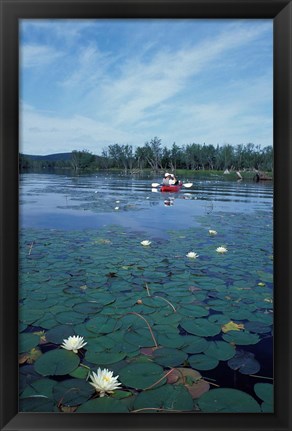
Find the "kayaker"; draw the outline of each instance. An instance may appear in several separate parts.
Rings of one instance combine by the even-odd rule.
[[[173,173],[172,175],[171,173],[171,178],[169,182],[170,185],[177,185],[179,182]]]
[[[173,183],[171,183],[171,178],[172,178],[170,173],[165,173],[162,183],[162,184],[167,186]]]

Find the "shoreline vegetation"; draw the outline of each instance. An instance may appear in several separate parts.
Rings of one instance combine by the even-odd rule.
[[[176,176],[189,178],[198,176],[217,177],[233,180],[252,180],[256,181],[273,179],[273,148],[269,146],[264,148],[250,144],[233,146],[229,145],[220,146],[193,144],[179,147],[174,143],[171,148],[163,147],[160,139],[155,137],[150,142],[146,142],[143,147],[134,148],[129,145],[113,144],[102,150],[102,155],[96,155],[86,150],[52,154],[44,156],[19,154],[19,172],[51,170],[69,170],[76,174],[87,173],[92,173],[100,171],[113,171],[133,175],[162,175],[166,171],[177,174]]]

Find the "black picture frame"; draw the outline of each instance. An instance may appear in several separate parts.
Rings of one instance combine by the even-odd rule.
[[[292,429],[291,410],[291,309],[292,261],[291,257],[292,225],[291,203],[292,189],[292,177],[290,169],[292,161],[292,0],[150,0],[146,1],[104,0],[1,0],[1,96],[0,195],[1,199],[0,226],[0,252],[1,296],[0,305],[1,327],[1,406],[0,417],[1,430],[108,430],[221,430],[259,430],[287,431]],[[275,370],[275,414],[100,414],[18,413],[18,364],[17,360],[18,342],[17,334],[18,322],[18,139],[19,132],[18,119],[19,90],[18,85],[18,20],[22,18],[248,18],[265,18],[274,20],[274,146],[275,150],[274,165],[274,232],[275,328],[274,356]]]

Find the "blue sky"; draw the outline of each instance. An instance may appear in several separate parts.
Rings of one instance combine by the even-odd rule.
[[[165,146],[171,146],[174,142],[180,146],[192,143],[219,145],[230,144],[234,145],[252,143],[263,147],[273,144],[273,92],[273,27],[272,20],[129,20],[22,20],[20,27],[20,151],[29,154],[46,154],[86,149],[98,155],[110,144],[129,144],[136,148],[157,135]]]

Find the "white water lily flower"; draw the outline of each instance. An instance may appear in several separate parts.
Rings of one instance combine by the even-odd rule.
[[[223,247],[223,246],[219,247],[215,250],[219,253],[226,253],[228,251],[227,248]]]
[[[217,231],[215,230],[211,230],[210,228],[209,233],[211,235],[217,235]]]
[[[67,350],[70,350],[74,352],[74,353],[78,353],[78,350],[84,347],[87,343],[88,342],[84,342],[84,338],[80,336],[69,336],[69,338],[68,339],[64,339],[62,344],[61,347]]]
[[[151,243],[151,241],[147,240],[143,240],[141,243],[141,245],[145,246],[149,246]]]
[[[118,205],[116,208],[115,206],[115,210],[119,210],[119,209]]]
[[[198,258],[200,256],[196,253],[194,252],[190,252],[185,255],[189,258],[194,259]]]
[[[106,369],[101,370],[101,368],[98,368],[97,373],[93,372],[90,374],[90,378],[93,382],[89,382],[95,389],[100,395],[100,397],[104,397],[106,393],[113,393],[114,390],[120,388],[118,387],[122,384],[117,381],[117,380],[119,376],[113,377],[113,372]]]

